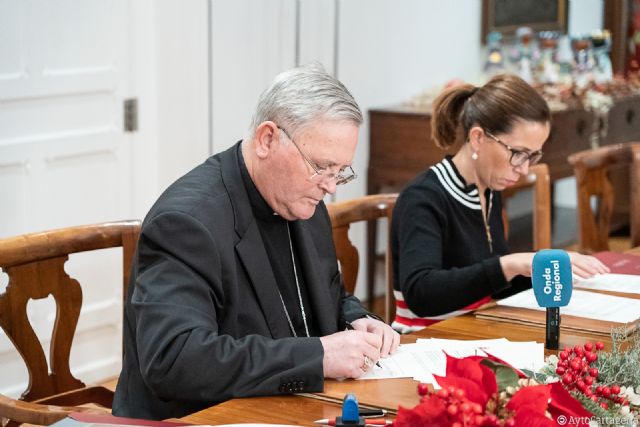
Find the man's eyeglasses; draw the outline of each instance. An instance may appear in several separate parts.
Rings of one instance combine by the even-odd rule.
[[[523,166],[528,160],[530,166],[537,164],[541,159],[544,153],[540,150],[530,153],[526,151],[515,149],[510,146],[506,144],[486,130],[484,130],[484,133],[493,140],[506,148],[511,153],[510,160],[510,164],[515,167]]]
[[[309,178],[311,181],[319,183],[322,182],[328,182],[334,180],[336,185],[342,185],[354,180],[357,176],[351,166],[347,166],[342,170],[337,173],[332,173],[326,168],[322,168],[320,167],[306,156],[293,139],[292,139],[284,128],[278,126],[278,129],[282,131],[293,144],[296,148],[304,160],[312,169],[315,173]]]

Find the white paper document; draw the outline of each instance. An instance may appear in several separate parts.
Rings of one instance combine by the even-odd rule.
[[[439,388],[433,375],[444,376],[446,372],[446,355],[458,358],[475,355],[486,356],[490,354],[519,369],[527,369],[536,371],[544,365],[544,351],[543,344],[534,342],[511,342],[504,338],[489,340],[468,340],[418,339],[416,343],[401,345],[393,355],[379,360],[380,367],[376,366],[366,374],[358,379],[364,380],[371,379],[398,378],[408,377],[421,382],[434,384],[434,388]]]
[[[573,316],[622,323],[629,323],[637,320],[640,316],[640,300],[615,296],[599,293],[577,290],[573,290],[570,302],[566,307],[561,307],[560,313]],[[533,289],[529,289],[502,300],[497,301],[497,305],[523,308],[544,311],[545,307],[539,307],[536,301],[534,294]]]
[[[574,288],[612,291],[626,293],[640,294],[640,275],[614,274],[603,274],[593,276],[587,279],[580,279],[574,283]]]

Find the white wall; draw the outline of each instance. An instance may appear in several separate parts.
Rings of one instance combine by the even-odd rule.
[[[131,74],[131,97],[139,99],[139,130],[133,135],[134,165],[133,217],[142,218],[159,195],[170,183],[203,161],[208,156],[210,143],[209,128],[209,4],[207,0],[193,0],[186,2],[178,0],[138,0],[131,3],[131,18],[133,23],[131,31],[132,59]]]
[[[568,34],[572,36],[577,36],[589,34],[594,30],[602,29],[603,22],[604,0],[569,0],[568,29]]]
[[[601,29],[604,21],[603,16],[603,0],[569,0],[568,33],[573,36],[579,36],[587,34],[596,29]],[[576,208],[577,202],[577,194],[575,178],[573,176],[556,181],[555,186],[554,199],[553,204],[560,207]]]
[[[291,0],[274,0],[267,2],[260,0],[211,0],[211,55],[212,59],[211,80],[212,109],[210,118],[212,122],[212,152],[217,153],[231,146],[245,136],[259,95],[266,87],[276,74],[295,65],[295,2]]]
[[[455,2],[439,2],[416,0],[397,2],[386,0],[346,0],[340,2],[338,57],[337,75],[353,93],[366,117],[360,133],[360,140],[354,165],[361,178],[339,191],[338,199],[356,197],[366,194],[366,172],[369,155],[368,117],[366,113],[369,108],[398,104],[429,88],[440,85],[453,78],[460,78],[473,81],[480,75],[482,59],[480,51],[480,3],[476,0],[459,0]]]

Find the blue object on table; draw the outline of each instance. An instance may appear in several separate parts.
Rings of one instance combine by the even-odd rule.
[[[336,417],[336,427],[345,426],[360,426],[364,427],[366,424],[364,418],[359,416],[358,402],[356,396],[352,393],[350,393],[345,395],[343,402],[342,415],[341,417]]]

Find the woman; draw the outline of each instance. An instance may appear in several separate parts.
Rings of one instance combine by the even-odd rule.
[[[432,119],[432,137],[438,147],[444,149],[455,144],[461,127],[465,142],[455,155],[447,157],[421,174],[405,188],[399,197],[394,211],[392,229],[392,252],[397,312],[393,327],[402,332],[417,330],[443,319],[470,311],[494,298],[505,297],[530,287],[531,264],[534,253],[510,253],[505,238],[501,214],[502,204],[500,191],[516,183],[542,156],[542,147],[550,133],[550,111],[544,99],[522,79],[512,75],[498,75],[480,88],[467,84],[457,86],[445,92],[436,99]],[[593,257],[570,253],[573,273],[581,278],[608,272],[608,268]]]

